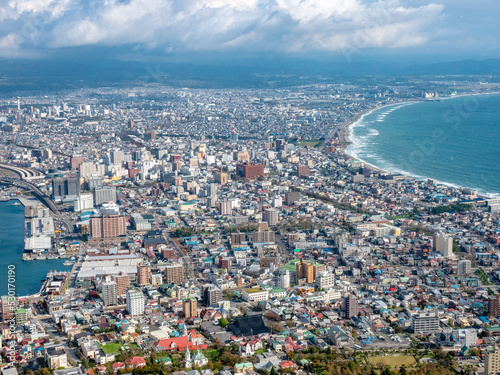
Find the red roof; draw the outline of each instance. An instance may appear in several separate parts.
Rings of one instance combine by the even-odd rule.
[[[158,347],[163,347],[167,351],[171,350],[184,351],[188,348],[193,350],[202,349],[206,349],[208,345],[204,344],[200,345],[194,345],[190,340],[189,342],[188,336],[180,336],[182,337],[177,337],[165,339],[161,339],[155,343],[155,347],[160,348]]]
[[[131,358],[128,358],[125,360],[127,364],[137,367],[144,366],[146,365],[146,361],[141,357],[137,356],[135,356]]]
[[[283,368],[295,367],[295,364],[291,361],[284,361],[279,363],[280,368],[285,369]]]
[[[123,362],[115,362],[117,363],[113,363],[112,366],[112,367],[116,369],[122,368],[126,367],[125,366]]]

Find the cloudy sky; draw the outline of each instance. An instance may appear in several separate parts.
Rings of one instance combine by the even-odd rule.
[[[83,48],[87,51],[108,49],[130,54],[221,53],[243,53],[313,55],[331,54],[356,55],[368,54],[437,55],[453,58],[477,58],[500,57],[500,43],[496,40],[500,32],[500,2],[496,0],[381,0],[377,1],[363,0],[0,0],[0,58],[39,58],[70,49]]]

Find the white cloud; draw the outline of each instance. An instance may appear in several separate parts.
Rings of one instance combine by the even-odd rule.
[[[0,9],[0,30],[5,30],[1,40],[10,35],[18,35],[17,48],[55,48],[91,45],[118,46],[131,44],[149,48],[160,48],[171,51],[200,50],[230,51],[234,50],[307,52],[312,51],[337,51],[349,48],[395,48],[425,44],[436,31],[434,23],[441,17],[443,6],[433,3],[418,7],[412,6],[402,0],[380,0],[376,2],[364,0],[103,0],[12,0]],[[9,20],[15,27],[10,29],[6,26]]]

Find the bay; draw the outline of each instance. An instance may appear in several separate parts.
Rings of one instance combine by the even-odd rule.
[[[382,170],[400,173],[421,179],[430,178],[449,185],[473,188],[486,195],[500,196],[500,94],[459,96],[440,100],[413,102],[396,104],[379,108],[361,117],[351,128],[351,143],[346,150],[348,154]]]

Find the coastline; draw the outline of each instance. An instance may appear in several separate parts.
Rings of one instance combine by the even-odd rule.
[[[0,201],[0,211],[2,214],[2,225],[4,225],[6,230],[0,234],[0,239],[4,242],[3,252],[1,253],[2,261],[0,265],[4,269],[10,265],[14,265],[16,270],[16,298],[35,298],[40,295],[43,285],[40,281],[46,279],[51,270],[55,269],[59,269],[66,273],[67,267],[62,264],[67,259],[45,259],[34,262],[28,262],[24,260],[22,256],[24,248],[25,221],[24,212],[24,204],[30,204],[31,199],[24,197],[13,196],[6,200]],[[15,207],[11,207],[13,202],[19,202],[22,204]],[[2,289],[1,295],[7,295],[7,290]],[[2,288],[6,287],[6,284],[2,284]]]
[[[372,164],[349,152],[348,149],[352,143],[354,127],[367,116],[380,109],[397,105],[402,105],[420,103],[433,100],[422,100],[410,100],[387,104],[380,105],[361,112],[354,117],[353,120],[344,125],[342,128],[347,131],[347,136],[345,144],[342,149],[342,153],[350,160],[357,160],[362,162],[370,169],[378,173],[393,174],[398,174],[403,176],[408,179],[412,179],[420,181],[424,181],[430,179],[435,180],[439,185],[443,185],[458,189],[472,189],[478,191],[478,196],[491,199],[499,194],[489,192],[483,193],[479,193],[479,188],[460,185],[453,183],[444,181],[428,176],[420,176],[412,175],[407,172],[383,169]],[[440,100],[445,100],[472,96],[495,95],[500,95],[500,91],[494,91],[496,92],[478,93],[467,93],[437,98]]]

